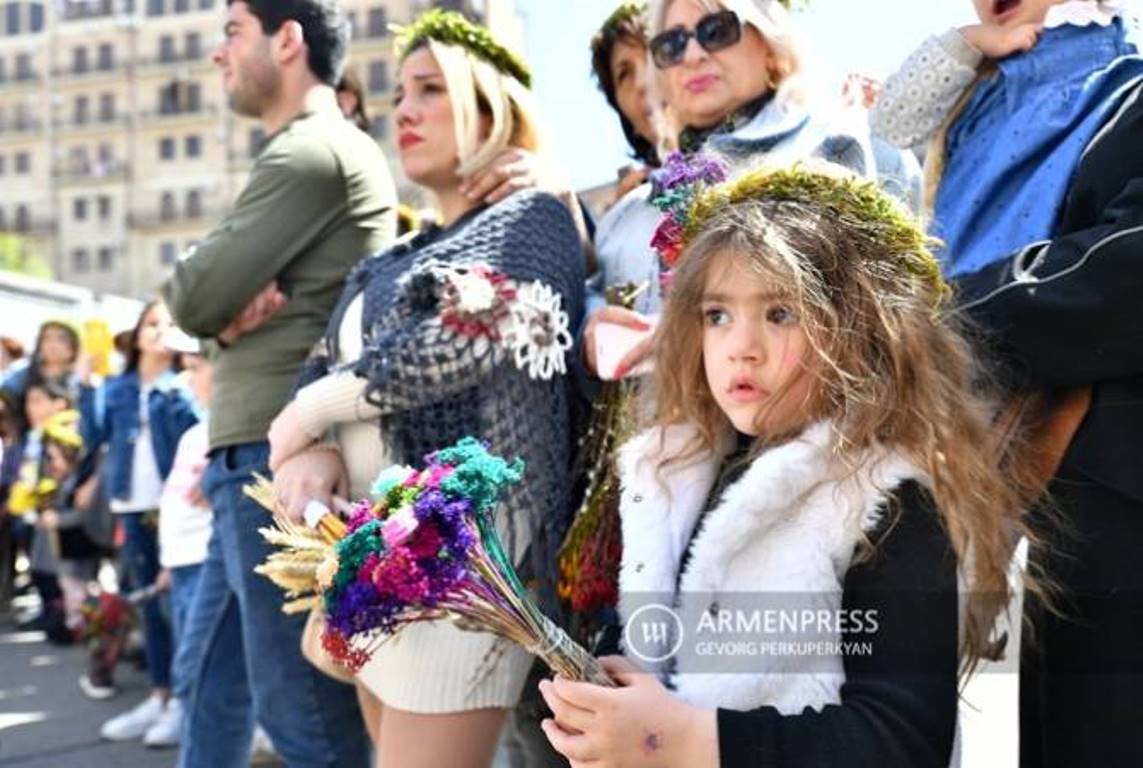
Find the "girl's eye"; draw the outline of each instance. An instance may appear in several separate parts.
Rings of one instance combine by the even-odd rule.
[[[721,308],[709,308],[703,310],[704,324],[709,327],[718,327],[726,325],[730,320],[730,314]]]
[[[766,313],[766,321],[776,325],[784,326],[796,323],[797,317],[793,310],[783,305],[778,305],[769,308]]]

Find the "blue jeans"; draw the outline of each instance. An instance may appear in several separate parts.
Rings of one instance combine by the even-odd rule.
[[[201,651],[203,640],[202,636],[192,636],[187,630],[187,620],[198,586],[202,569],[201,563],[171,568],[170,605],[175,651],[172,673],[173,684],[172,691],[176,698],[185,699],[198,668],[196,657]]]
[[[147,588],[155,582],[160,570],[156,522],[158,517],[149,513],[140,512],[120,514],[125,534],[123,556],[135,589]],[[151,685],[155,688],[169,688],[171,684],[172,639],[170,626],[163,613],[160,597],[148,601],[141,606],[141,614],[145,653]]]
[[[268,444],[262,442],[230,447],[213,452],[202,483],[214,513],[214,528],[186,632],[193,637],[202,636],[202,648],[188,696],[183,746],[179,763],[181,768],[245,768],[255,719],[267,732],[280,756],[292,767],[342,766],[356,768],[370,764],[368,740],[353,688],[328,678],[304,659],[299,648],[305,617],[282,614],[283,592],[254,570],[272,551],[256,530],[270,523],[269,513],[241,493],[255,472],[268,477]]]

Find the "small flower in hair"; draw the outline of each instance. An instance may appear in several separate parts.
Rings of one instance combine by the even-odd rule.
[[[691,202],[702,189],[723,182],[727,176],[725,166],[715,158],[699,153],[688,156],[680,152],[672,152],[666,159],[663,166],[651,174],[652,188],[651,203],[664,213],[651,239],[651,247],[658,252],[665,268],[673,268],[683,248],[686,223]]]

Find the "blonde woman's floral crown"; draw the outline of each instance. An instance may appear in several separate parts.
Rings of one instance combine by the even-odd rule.
[[[780,169],[762,168],[751,170],[732,180],[726,181],[726,168],[715,158],[699,153],[689,158],[674,152],[659,170],[652,174],[652,202],[664,213],[651,243],[669,269],[673,267],[686,247],[721,209],[749,200],[767,200],[808,204],[825,209],[841,221],[864,230],[901,259],[906,269],[932,287],[937,307],[951,295],[951,290],[943,278],[940,265],[930,248],[937,243],[896,202],[873,182],[848,174],[817,171],[801,166]]]
[[[397,56],[401,61],[418,46],[427,40],[460,47],[494,67],[503,74],[514,78],[527,88],[531,89],[532,79],[531,72],[521,57],[497,41],[486,28],[469,20],[458,12],[439,9],[433,9],[423,14],[408,27],[390,26],[397,36],[396,47]]]

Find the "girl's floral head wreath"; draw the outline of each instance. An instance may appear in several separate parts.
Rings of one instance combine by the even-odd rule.
[[[659,254],[667,271],[674,267],[686,248],[717,212],[729,206],[749,200],[769,200],[807,204],[826,211],[835,218],[865,231],[902,260],[907,270],[930,285],[938,308],[952,293],[942,276],[940,266],[930,247],[938,242],[927,235],[893,198],[881,191],[875,183],[850,174],[820,172],[801,167],[752,169],[728,182],[726,166],[716,158],[700,153],[688,157],[676,152],[668,157],[663,167],[652,174],[652,203],[664,213],[650,243]]]
[[[414,50],[429,40],[446,45],[458,46],[491,65],[503,74],[514,78],[527,88],[531,89],[532,79],[531,72],[521,57],[498,42],[485,27],[472,22],[459,13],[441,9],[433,9],[421,15],[414,23],[407,27],[390,25],[397,37],[396,48],[398,59],[403,60]]]

